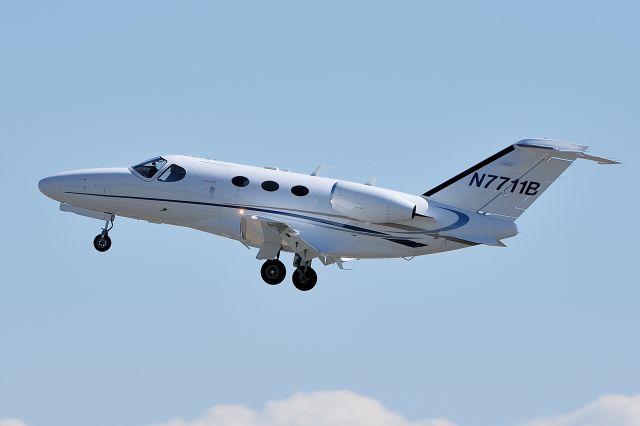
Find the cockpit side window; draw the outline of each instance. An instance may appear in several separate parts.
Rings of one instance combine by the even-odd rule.
[[[146,178],[152,178],[167,162],[163,157],[158,157],[153,159],[137,165],[132,168],[141,175]]]
[[[174,182],[178,181],[182,179],[186,176],[186,170],[183,168],[173,163],[169,168],[162,173],[158,179],[159,181],[166,182]]]

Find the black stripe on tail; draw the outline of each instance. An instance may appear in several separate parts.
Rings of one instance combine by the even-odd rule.
[[[428,191],[422,195],[428,197],[433,195],[447,187],[453,184],[474,172],[491,163],[502,157],[515,150],[514,145],[511,145],[506,148],[491,156],[481,162],[462,172],[448,180]]]

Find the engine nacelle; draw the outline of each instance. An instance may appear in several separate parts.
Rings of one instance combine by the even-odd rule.
[[[427,201],[417,196],[416,202],[411,201],[395,192],[381,188],[349,182],[339,182],[333,185],[330,197],[330,201],[334,210],[341,214],[356,220],[371,223],[378,223],[401,222],[413,219],[416,213],[416,208],[420,214],[427,209]]]

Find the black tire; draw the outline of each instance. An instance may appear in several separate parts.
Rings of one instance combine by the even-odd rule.
[[[284,279],[286,275],[286,267],[280,260],[275,259],[265,261],[261,268],[261,277],[267,284],[271,285],[275,285],[281,283]]]
[[[102,236],[104,235],[100,234],[95,237],[93,242],[95,249],[99,251],[100,252],[106,252],[111,246],[111,240],[109,236],[108,235]]]
[[[292,275],[292,281],[294,285],[298,290],[303,291],[308,291],[314,288],[317,282],[317,275],[315,271],[311,267],[307,267],[304,275],[297,269]]]

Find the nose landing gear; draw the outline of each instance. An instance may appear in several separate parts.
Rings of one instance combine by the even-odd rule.
[[[100,252],[106,252],[111,246],[111,240],[109,236],[108,237],[108,232],[113,228],[113,224],[115,217],[114,215],[111,215],[109,219],[106,220],[104,228],[103,227],[102,232],[95,237],[93,242],[94,248]]]
[[[100,234],[95,237],[93,242],[95,249],[101,252],[106,252],[111,246],[111,240],[109,236]]]

